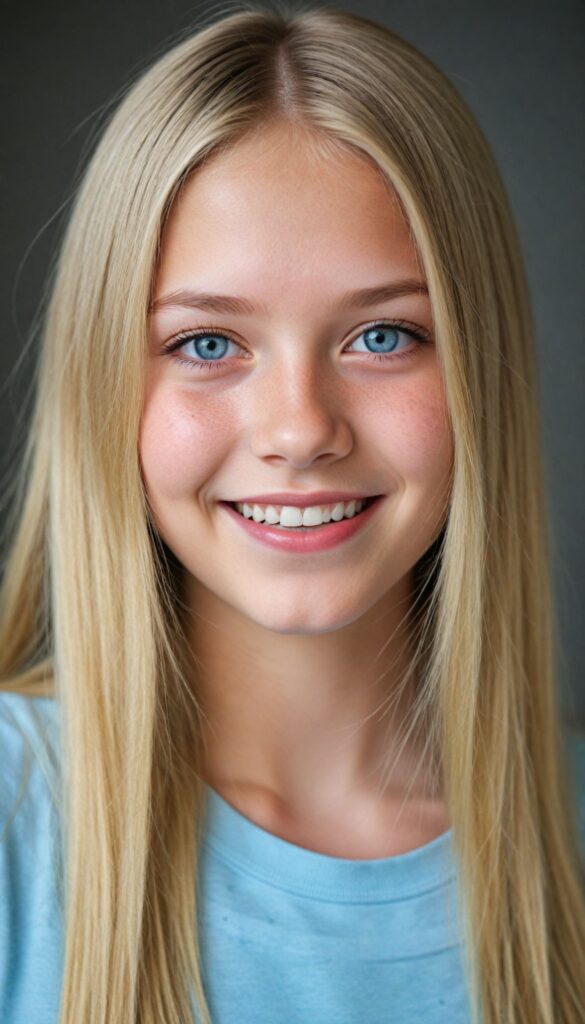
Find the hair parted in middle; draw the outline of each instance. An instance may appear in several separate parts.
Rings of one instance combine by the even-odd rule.
[[[198,652],[187,650],[182,627],[182,568],[156,534],[142,478],[138,442],[144,397],[149,310],[166,218],[185,180],[215,155],[275,123],[287,125],[293,141],[327,157],[350,151],[379,171],[406,213],[428,287],[454,442],[452,485],[442,533],[417,567],[416,665],[421,678],[410,729],[423,727],[430,770],[442,772],[460,869],[462,909],[473,987],[486,1024],[576,1024],[583,987],[577,951],[585,942],[576,839],[571,823],[556,690],[544,496],[541,477],[533,332],[521,256],[505,191],[483,135],[448,79],[409,43],[364,17],[327,7],[267,8],[249,3],[204,26],[174,47],[134,83],[109,121],[78,191],[56,270],[42,345],[35,412],[20,477],[22,493],[5,577],[0,625],[0,669],[4,688],[43,695],[50,683],[61,707],[67,928],[61,1021],[107,1024],[190,1021],[189,985],[208,1024],[194,921],[198,903],[196,835],[202,830],[202,714],[192,677]]]

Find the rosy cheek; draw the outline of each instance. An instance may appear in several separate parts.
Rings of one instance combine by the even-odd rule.
[[[157,496],[172,499],[190,495],[205,483],[225,457],[230,445],[230,436],[226,423],[209,408],[207,402],[189,392],[161,387],[150,392],[145,405],[140,432],[140,455],[144,478],[151,500]]]
[[[418,480],[421,485],[432,483],[449,471],[452,458],[452,442],[448,423],[446,401],[440,381],[432,377],[425,380],[419,378],[412,388],[406,387],[389,395],[388,391],[380,394],[380,400],[371,404],[369,411],[370,431],[374,431],[377,438],[376,447],[383,446],[393,469],[405,482]]]
[[[446,410],[439,397],[431,393],[419,395],[413,403],[411,419],[411,452],[414,468],[416,473],[435,475],[449,467],[452,456],[452,446]]]

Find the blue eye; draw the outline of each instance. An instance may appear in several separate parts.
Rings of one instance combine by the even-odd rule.
[[[371,354],[377,353],[385,355],[390,355],[399,345],[401,335],[411,342],[413,336],[413,332],[399,329],[397,326],[383,323],[366,328],[351,345],[355,345],[362,337],[367,348],[365,350]]]
[[[196,358],[190,357],[184,358],[178,354],[173,355],[176,360],[191,368],[204,368],[208,370],[219,369],[223,364],[229,344],[241,349],[234,341],[222,333],[216,333],[213,328],[205,330],[186,331],[177,336],[164,346],[166,352],[172,354],[185,349],[188,344],[193,344]]]
[[[192,341],[196,355],[201,359],[206,361],[207,357],[214,361],[221,359],[226,355],[227,348],[231,340],[220,334],[200,334],[194,336],[188,340]]]
[[[376,323],[364,329],[350,345],[354,345],[363,337],[366,348],[362,353],[380,362],[388,362],[399,359],[408,359],[414,356],[420,344],[430,340],[425,330],[401,321]],[[182,332],[164,346],[166,353],[174,353],[185,349],[187,345],[193,345],[195,357],[184,358],[177,354],[173,357],[179,362],[192,368],[200,368],[210,370],[220,369],[225,363],[230,343],[242,352],[242,347],[223,333],[211,327],[206,329],[201,329]],[[395,351],[399,346],[401,338],[418,343],[403,352]]]

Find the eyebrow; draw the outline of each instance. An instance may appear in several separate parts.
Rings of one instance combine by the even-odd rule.
[[[199,292],[189,289],[181,288],[153,301],[148,312],[153,313],[166,308],[193,308],[227,314],[244,315],[252,315],[259,312],[266,313],[265,306],[255,306],[243,297],[214,294],[207,292]],[[343,310],[368,306],[412,294],[428,295],[428,289],[425,282],[414,279],[404,279],[381,285],[353,290],[341,296],[334,305]]]

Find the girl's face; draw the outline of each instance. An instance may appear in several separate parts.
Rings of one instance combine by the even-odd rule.
[[[410,570],[431,544],[444,520],[452,459],[452,444],[436,350],[430,304],[413,243],[398,203],[374,166],[353,154],[316,155],[287,129],[275,127],[212,158],[190,178],[175,204],[165,230],[152,310],[148,376],[140,437],[142,472],[158,532],[186,569],[192,600],[205,589],[256,624],[281,633],[318,633],[336,630],[359,619],[377,604],[403,595]],[[384,497],[358,531],[342,542],[311,553],[277,549],[255,538],[221,503],[285,491],[309,498],[320,490]],[[396,290],[393,296],[350,297],[352,292],[386,287]],[[182,334],[181,346],[172,351],[166,346]],[[195,292],[224,297],[204,301]]]

